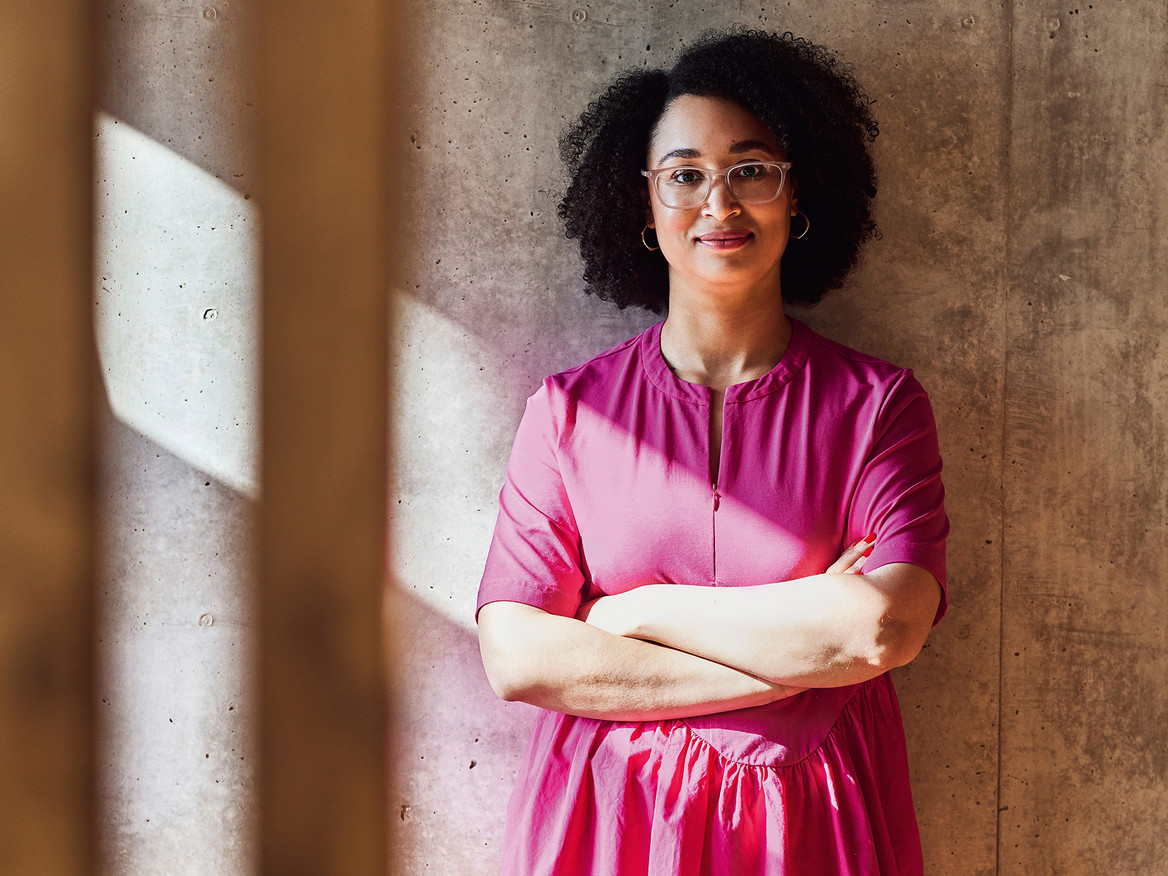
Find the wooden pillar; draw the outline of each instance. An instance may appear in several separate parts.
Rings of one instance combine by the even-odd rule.
[[[0,802],[0,872],[52,875],[86,873],[92,864],[92,537],[92,402],[95,376],[91,307],[91,167],[92,117],[89,6],[84,0],[49,0],[36,4],[7,4],[0,36],[0,328],[0,595]]]
[[[261,713],[261,836],[264,874],[384,874],[386,818],[386,693],[381,605],[385,563],[387,378],[387,174],[393,165],[388,150],[391,5],[378,0],[343,0],[325,5],[297,0],[262,0],[259,28],[259,92],[261,124],[262,310]]]

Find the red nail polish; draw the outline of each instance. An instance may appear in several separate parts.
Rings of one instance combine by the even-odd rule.
[[[874,543],[876,539],[876,532],[872,532],[864,537],[861,541],[868,543]]]
[[[871,545],[865,549],[861,556],[866,558],[866,557],[870,556],[874,549],[874,545]]]

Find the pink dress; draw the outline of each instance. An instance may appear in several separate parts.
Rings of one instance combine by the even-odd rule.
[[[659,324],[577,368],[548,378],[527,405],[510,460],[478,602],[517,601],[572,617],[582,601],[649,583],[730,587],[781,581],[822,572],[851,543],[874,530],[878,536],[866,570],[894,562],[916,563],[945,583],[945,517],[935,425],[927,396],[910,372],[845,348],[793,321],[793,338],[781,362],[762,378],[727,388],[718,484],[709,480],[710,390],[676,379],[661,355]],[[890,678],[885,675],[855,686],[810,690],[770,705],[679,720],[612,722],[541,711],[508,808],[502,872],[508,876],[580,876],[920,874],[923,870],[899,709]]]

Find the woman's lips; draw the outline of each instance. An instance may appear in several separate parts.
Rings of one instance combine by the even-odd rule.
[[[708,248],[716,250],[731,250],[739,248],[745,245],[754,234],[748,231],[727,230],[712,232],[696,237],[697,242]]]

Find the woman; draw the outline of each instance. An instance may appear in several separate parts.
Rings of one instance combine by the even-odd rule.
[[[784,313],[783,303],[811,305],[843,280],[874,227],[868,208],[876,187],[867,145],[877,133],[867,101],[846,69],[823,49],[787,35],[736,32],[707,38],[682,54],[673,70],[626,73],[589,107],[562,142],[572,181],[560,209],[569,236],[579,238],[589,290],[618,304],[668,310],[665,321],[575,369],[550,377],[528,403],[508,468],[496,530],[479,594],[479,636],[486,673],[499,695],[543,707],[509,806],[504,874],[915,874],[922,870],[900,715],[888,670],[913,660],[943,609],[945,518],[935,429],[927,396],[909,372],[827,341]]]

